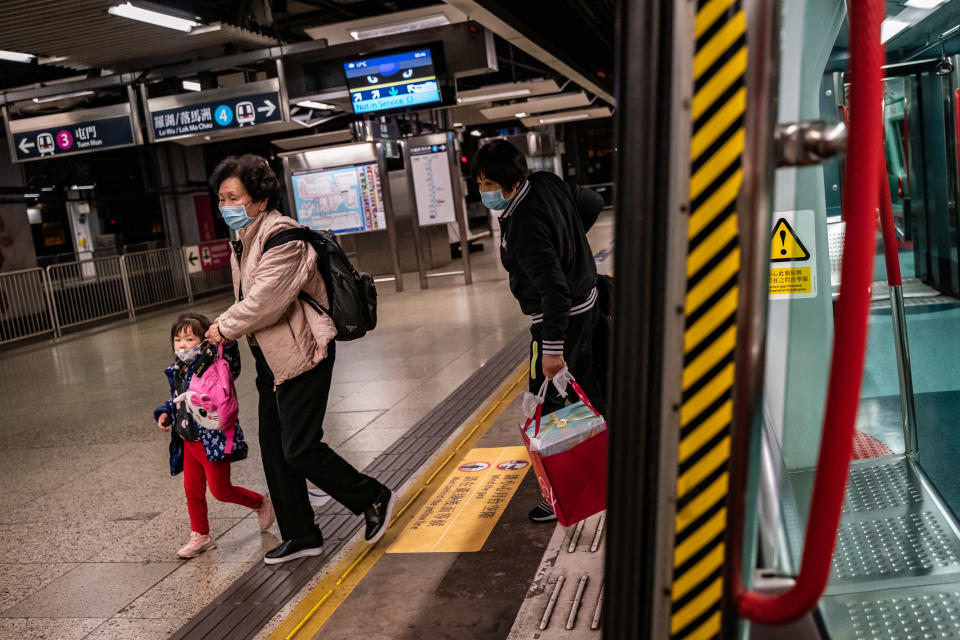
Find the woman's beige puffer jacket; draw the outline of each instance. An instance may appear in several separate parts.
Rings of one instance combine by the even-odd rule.
[[[231,260],[234,290],[237,301],[217,319],[221,334],[229,340],[252,334],[261,349],[278,385],[310,370],[326,357],[329,342],[335,338],[337,332],[333,321],[326,315],[319,313],[297,297],[301,289],[322,306],[328,308],[328,298],[323,280],[317,268],[317,254],[307,242],[297,241],[285,243],[264,254],[263,247],[268,239],[283,230],[298,227],[297,223],[273,209],[258,216],[238,233],[243,250],[239,264],[235,251]],[[241,285],[243,299],[239,301]]]

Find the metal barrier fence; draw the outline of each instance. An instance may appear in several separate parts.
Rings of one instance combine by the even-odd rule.
[[[131,319],[135,318],[136,311],[158,305],[183,301],[193,302],[194,295],[230,289],[232,285],[230,266],[214,270],[189,273],[181,248],[168,248],[65,263],[51,264],[44,269],[36,268],[0,274],[0,346],[19,340],[51,334],[59,338],[64,330],[126,315]]]
[[[192,298],[181,249],[169,248],[123,255],[121,259],[125,272],[126,280],[129,288],[130,304],[134,311],[159,304]]]
[[[0,274],[0,345],[22,339],[54,333],[55,327],[50,311],[46,274],[40,267]]]
[[[56,332],[58,337],[64,329],[115,316],[131,313],[128,297],[123,264],[120,256],[115,256],[47,266],[47,273]]]
[[[205,293],[211,293],[217,291],[232,289],[232,279],[231,268],[229,266],[208,271],[202,271],[190,274],[190,286],[194,295]]]

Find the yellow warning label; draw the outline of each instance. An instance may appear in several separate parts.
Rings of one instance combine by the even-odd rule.
[[[790,225],[784,218],[780,218],[775,226],[771,242],[771,262],[805,261],[810,259],[810,253]]]
[[[805,294],[812,293],[811,266],[802,267],[770,268],[770,286],[769,291],[770,295]]]
[[[527,450],[522,446],[499,448],[477,448],[470,451],[459,466],[454,470],[386,552],[393,553],[473,552],[481,549],[530,467]]]

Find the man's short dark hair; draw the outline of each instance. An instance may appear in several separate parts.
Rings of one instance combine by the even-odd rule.
[[[254,154],[247,154],[240,156],[228,156],[215,168],[210,179],[210,184],[214,191],[218,191],[223,181],[231,177],[238,178],[252,198],[253,203],[266,200],[268,209],[275,209],[279,206],[281,191],[281,183],[265,158]]]
[[[193,313],[184,313],[178,317],[171,329],[171,344],[174,344],[174,339],[186,330],[203,340],[207,331],[212,324],[209,318],[201,314]]]
[[[488,143],[479,149],[473,158],[472,173],[474,178],[484,177],[497,183],[506,189],[511,189],[524,179],[529,173],[524,154],[506,139],[498,139]]]

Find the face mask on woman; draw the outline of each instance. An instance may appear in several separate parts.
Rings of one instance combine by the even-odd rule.
[[[480,192],[482,203],[488,208],[494,210],[505,210],[509,205],[512,198],[503,198],[502,188],[492,191],[482,191]]]
[[[249,217],[246,212],[247,205],[225,205],[219,207],[222,216],[225,222],[231,229],[238,230],[243,228],[253,221],[253,218]]]

